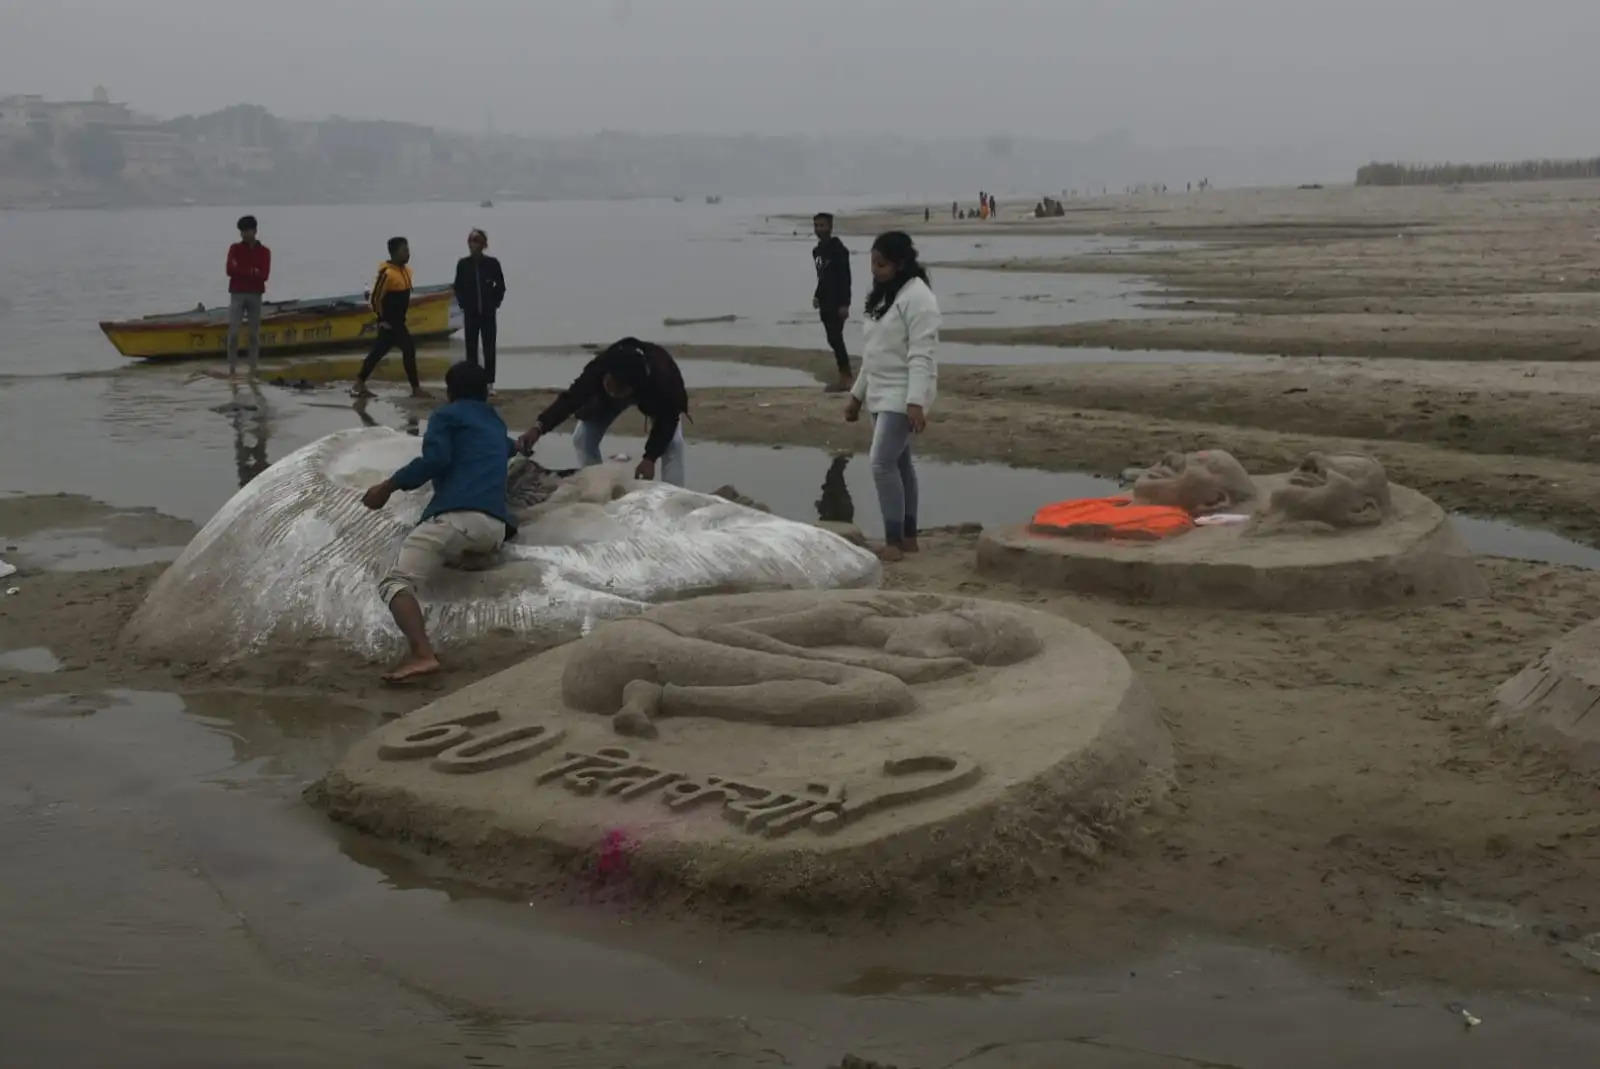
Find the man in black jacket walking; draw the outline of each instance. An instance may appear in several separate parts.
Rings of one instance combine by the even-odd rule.
[[[469,363],[477,364],[480,337],[482,342],[485,369],[491,392],[495,381],[497,324],[496,313],[504,298],[506,288],[500,261],[486,254],[487,238],[483,229],[472,229],[468,237],[469,255],[458,261],[453,288],[456,300],[463,313],[466,343],[466,358]]]
[[[833,233],[833,215],[823,212],[814,216],[814,232],[818,241],[813,253],[817,282],[812,305],[818,310],[837,364],[839,379],[825,387],[827,393],[847,392],[853,383],[850,361],[843,335],[844,324],[848,318],[851,294],[851,277],[848,248]]]

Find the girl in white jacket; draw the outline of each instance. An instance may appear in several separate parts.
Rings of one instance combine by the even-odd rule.
[[[873,244],[870,257],[873,285],[866,301],[862,363],[845,412],[846,421],[858,421],[863,405],[872,416],[873,428],[870,463],[883,515],[886,543],[878,556],[892,563],[917,550],[918,485],[912,457],[912,435],[923,431],[936,392],[937,370],[933,353],[938,340],[940,311],[910,235],[898,230],[882,234]]]

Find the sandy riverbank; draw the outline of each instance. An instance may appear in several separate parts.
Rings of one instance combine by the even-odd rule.
[[[887,212],[852,217],[841,224],[861,235],[900,225],[919,233],[1039,235],[1108,234],[1184,245],[1073,256],[991,260],[981,265],[997,270],[1108,274],[1149,278],[1160,285],[1151,301],[1217,316],[1081,323],[1063,327],[955,328],[945,331],[950,341],[1232,351],[1270,354],[1548,360],[1592,359],[1600,355],[1600,181],[1576,181],[1441,188],[1356,188],[1243,190],[1070,201],[1064,218],[922,224],[919,212]]]
[[[1148,951],[1174,934],[1197,931],[1290,949],[1313,963],[1351,976],[1576,993],[1593,987],[1581,937],[1599,927],[1592,890],[1600,874],[1592,780],[1484,728],[1491,689],[1569,628],[1587,619],[1600,592],[1600,573],[1486,560],[1493,600],[1418,610],[1312,616],[1148,609],[1034,591],[980,578],[972,571],[973,537],[946,532],[932,535],[922,556],[890,572],[890,586],[1017,601],[1082,622],[1119,646],[1154,692],[1174,733],[1180,788],[1094,861],[1042,856],[1031,892],[984,903],[978,920],[966,904],[932,901],[897,923],[948,928],[953,939],[1002,945],[1026,934],[1031,949],[1004,955],[1011,969]],[[116,647],[116,632],[161,568],[149,565],[89,572],[25,574],[20,593],[0,602],[0,649],[47,646],[64,665],[55,675],[0,671],[6,690],[19,698],[110,689],[175,690],[216,700],[247,693],[323,702],[380,720],[496,670],[522,654],[512,643],[490,643],[450,654],[451,674],[414,691],[377,686],[373,667],[332,650],[301,650],[220,669],[193,670],[131,661]],[[0,501],[0,532],[41,509],[39,498]],[[839,935],[883,919],[840,917],[827,923]]]

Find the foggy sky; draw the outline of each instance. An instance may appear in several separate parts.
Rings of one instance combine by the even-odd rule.
[[[914,136],[1001,131],[1075,140],[1122,129],[1151,146],[1314,146],[1358,159],[1480,159],[1600,153],[1599,0],[794,0],[49,0],[0,0],[0,91],[82,98],[97,83],[142,110],[169,117],[249,101],[289,117],[392,118],[464,130],[581,133],[604,129],[661,132],[894,132]]]

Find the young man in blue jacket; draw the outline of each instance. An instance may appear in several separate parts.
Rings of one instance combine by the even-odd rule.
[[[446,374],[447,403],[431,415],[423,438],[422,455],[364,493],[363,504],[371,510],[382,509],[396,490],[414,490],[431,480],[434,493],[417,526],[405,537],[393,565],[380,582],[379,591],[409,646],[408,655],[382,678],[397,684],[440,671],[441,665],[427,635],[423,613],[415,591],[447,565],[460,563],[465,556],[493,554],[515,531],[506,498],[507,462],[517,449],[500,416],[487,402],[488,380],[484,368],[463,361],[452,366]]]

